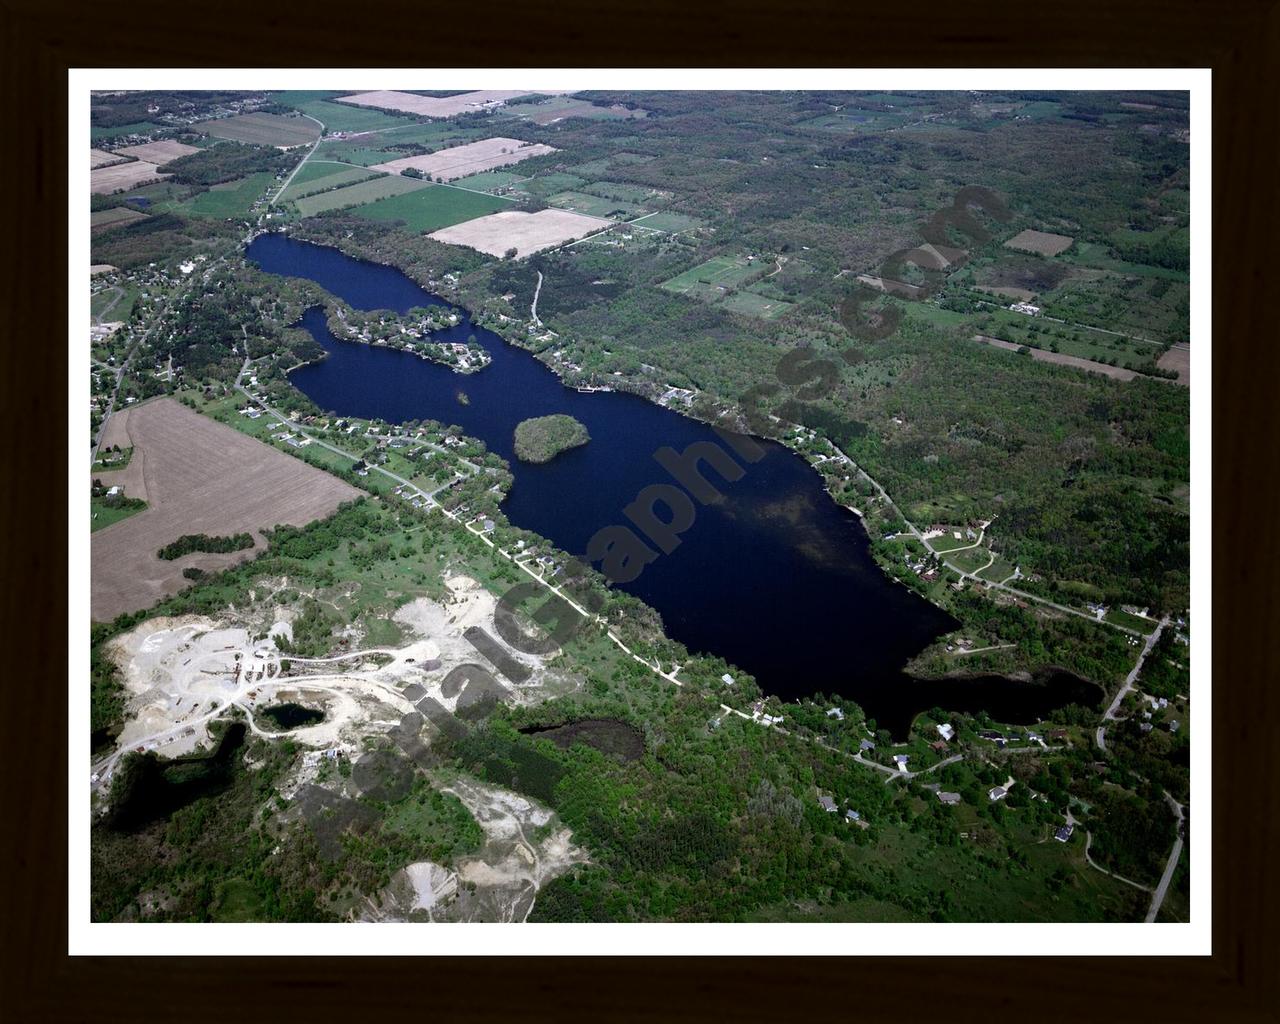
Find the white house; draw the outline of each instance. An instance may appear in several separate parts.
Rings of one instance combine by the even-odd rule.
[[[937,730],[942,739],[946,741],[952,740],[955,735],[954,727],[950,724],[941,724],[937,726]]]

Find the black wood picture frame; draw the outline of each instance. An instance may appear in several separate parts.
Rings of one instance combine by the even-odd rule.
[[[421,1015],[432,1019],[510,1020],[523,1016],[620,1020],[970,1019],[1021,1013],[1043,1020],[1270,1021],[1280,1019],[1277,740],[1276,586],[1277,362],[1269,270],[1277,228],[1276,111],[1280,109],[1280,6],[1275,2],[1013,4],[860,5],[814,2],[691,5],[683,2],[508,4],[433,9],[399,0],[372,5],[175,4],[144,0],[122,7],[84,7],[59,0],[8,0],[3,6],[4,189],[10,261],[3,283],[8,334],[0,383],[11,470],[5,493],[5,631],[10,644],[2,750],[7,783],[2,820],[5,955],[0,1015],[11,1021],[87,1021]],[[787,957],[770,932],[755,958],[601,959],[135,958],[67,957],[66,704],[68,694],[66,460],[67,69],[74,67],[413,67],[435,59],[453,66],[788,67],[1211,67],[1213,71],[1213,748],[1213,955],[1193,958],[865,958]],[[350,949],[356,936],[334,928],[334,949]],[[1141,952],[1143,926],[1119,925]],[[1193,543],[1207,543],[1205,524],[1193,523]]]

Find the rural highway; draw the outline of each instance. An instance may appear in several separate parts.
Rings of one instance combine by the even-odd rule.
[[[1161,619],[1156,628],[1148,638],[1138,658],[1136,663],[1110,705],[1104,713],[1102,721],[1097,728],[1095,737],[1097,745],[1101,750],[1106,751],[1105,738],[1106,722],[1117,720],[1117,712],[1125,697],[1134,687],[1137,678],[1146,659],[1158,640],[1163,630],[1168,625],[1169,619],[1166,615]]]
[[[1154,923],[1157,917],[1178,862],[1182,849],[1184,840],[1183,836],[1185,819],[1183,806],[1165,790],[1164,796],[1177,817],[1176,836],[1171,852],[1160,881],[1155,891],[1145,919],[1145,923]]]
[[[324,123],[309,115],[302,115],[320,125],[321,132],[308,151],[295,167],[288,177],[268,202],[268,206],[274,206],[279,197],[288,187],[298,172],[312,156],[324,138],[325,128]]]

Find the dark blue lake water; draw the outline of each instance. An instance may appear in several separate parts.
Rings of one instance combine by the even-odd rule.
[[[991,676],[965,680],[924,681],[904,675],[902,666],[936,637],[957,626],[949,615],[887,578],[873,561],[860,520],[834,503],[807,462],[776,443],[761,442],[766,454],[732,484],[706,472],[725,500],[703,507],[673,553],[661,556],[624,588],[660,612],[668,634],[695,652],[714,653],[752,673],[765,691],[792,700],[820,692],[839,694],[857,702],[882,726],[901,736],[916,713],[937,705],[960,711],[987,710],[1000,721],[1031,722],[1064,703],[1097,701],[1096,687],[1059,675],[1041,686]],[[664,445],[680,451],[700,440],[726,447],[710,427],[634,396],[618,393],[583,394],[565,386],[533,356],[471,322],[462,309],[460,325],[436,335],[441,341],[465,341],[471,334],[490,352],[492,363],[478,374],[462,375],[407,353],[338,340],[328,331],[322,310],[312,309],[301,323],[329,353],[325,360],[296,370],[290,380],[319,406],[334,413],[387,420],[431,419],[459,426],[510,462],[515,482],[502,508],[512,523],[547,537],[564,550],[583,558],[589,539],[603,526],[627,523],[622,511],[648,485],[673,482],[652,455]],[[357,309],[406,311],[414,306],[447,305],[394,268],[354,259],[336,250],[266,233],[249,245],[246,255],[267,272],[310,279]],[[552,413],[571,414],[587,427],[592,441],[541,466],[522,463],[513,456],[513,432],[520,420]]]

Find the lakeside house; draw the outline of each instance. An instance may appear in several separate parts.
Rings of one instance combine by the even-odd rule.
[[[939,734],[944,741],[949,741],[953,739],[955,735],[955,728],[950,724],[941,724],[936,727]]]
[[[1069,840],[1075,828],[1070,824],[1066,824],[1055,830],[1054,837],[1057,841],[1065,843]]]
[[[893,756],[893,760],[899,772],[906,772],[909,759],[909,755],[900,754]]]
[[[833,707],[828,709],[826,713],[827,717],[836,719],[838,721],[844,721],[844,715],[843,710],[837,707]]]
[[[823,795],[819,795],[819,803],[823,810],[829,813],[835,813],[838,809],[836,803],[831,796]]]

